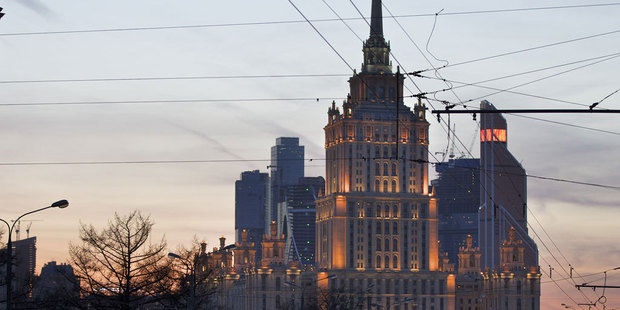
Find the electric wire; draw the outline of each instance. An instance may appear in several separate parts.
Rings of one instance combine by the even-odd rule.
[[[561,45],[590,39],[610,35],[620,33],[620,29],[611,31],[605,32],[587,36],[576,38],[568,40],[551,43],[537,46],[514,51],[502,53],[494,55],[483,57],[465,61],[454,63],[448,66],[442,67],[440,69],[478,62],[497,58],[526,52]],[[424,69],[425,70],[415,71],[419,73],[430,71],[432,71],[435,69]]]
[[[72,79],[52,79],[30,80],[8,80],[0,81],[0,84],[13,84],[36,83],[62,83],[85,82],[104,82],[127,81],[149,81],[172,80],[192,80],[215,79],[248,79],[271,78],[303,78],[326,77],[345,77],[349,74],[272,74],[268,75],[228,75],[206,76],[184,76],[162,77],[142,77],[108,78],[94,78]]]
[[[0,33],[0,36],[25,36],[46,35],[71,34],[109,32],[143,31],[156,30],[168,30],[181,29],[204,28],[229,27],[250,26],[300,24],[307,22],[304,20],[282,20],[280,21],[267,21],[245,22],[210,24],[181,25],[165,26],[137,27],[109,28],[74,30],[20,32],[14,33]],[[599,7],[616,6],[620,5],[620,3],[614,2],[612,3],[591,4],[571,5],[557,6],[522,8],[502,9],[471,11],[465,11],[447,12],[443,14],[447,16],[470,15],[517,12],[563,9],[590,8]],[[422,17],[432,17],[435,13],[429,13],[425,14],[414,14],[398,15],[397,17],[403,18]],[[339,19],[315,19],[309,21],[313,22],[335,22]],[[345,20],[359,20],[363,18],[345,18]]]

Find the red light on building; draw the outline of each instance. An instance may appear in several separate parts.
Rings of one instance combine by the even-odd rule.
[[[483,142],[489,142],[493,141],[498,142],[506,142],[507,140],[507,136],[506,129],[484,129],[480,131],[480,141]]]

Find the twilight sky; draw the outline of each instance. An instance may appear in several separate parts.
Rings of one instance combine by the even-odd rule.
[[[38,267],[50,260],[66,261],[68,241],[77,241],[79,222],[103,226],[113,213],[141,209],[156,221],[154,238],[166,236],[171,250],[197,236],[215,247],[221,234],[233,241],[234,182],[244,170],[267,169],[270,148],[278,136],[298,136],[306,149],[307,176],[324,175],[323,128],[332,99],[339,104],[348,92],[349,66],[360,70],[362,40],[368,37],[369,28],[354,6],[369,17],[370,1],[293,1],[338,53],[334,52],[288,1],[182,1],[146,0],[124,1],[11,0],[0,2],[6,14],[0,21],[0,106],[0,217],[8,220],[62,198],[70,200],[70,208],[31,215],[33,222],[30,234],[38,237]],[[424,1],[384,0],[384,32],[392,47],[394,70],[399,63],[404,72],[431,69],[405,82],[407,95],[438,91],[426,104],[441,109],[441,100],[475,106],[484,98],[499,108],[584,108],[619,89],[617,70],[620,64],[620,3],[597,1]],[[528,184],[530,233],[539,245],[543,278],[543,309],[597,300],[597,296],[587,289],[582,296],[564,276],[569,263],[583,276],[620,266],[618,189],[530,178]],[[509,148],[531,175],[618,187],[617,173],[620,169],[620,125],[617,114],[507,115]],[[470,115],[455,115],[450,118],[458,136],[453,153],[478,156],[477,127]],[[440,124],[430,115],[432,161],[440,160],[448,147],[445,123]],[[600,102],[599,108],[620,109],[620,92]],[[620,306],[620,292],[606,291],[608,309]],[[620,271],[610,271],[607,284],[619,285]],[[602,284],[601,274],[574,281]],[[549,264],[554,268],[553,277],[557,285],[548,278]],[[435,13],[441,9],[432,35]],[[437,76],[450,80],[451,84],[436,80]],[[502,53],[507,55],[472,62]],[[432,69],[449,63],[436,73]],[[410,107],[415,99],[407,98]]]

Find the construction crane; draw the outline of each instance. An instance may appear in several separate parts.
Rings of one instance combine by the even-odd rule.
[[[16,239],[17,240],[21,240],[20,236],[21,228],[21,224],[22,220],[18,221],[15,229]],[[42,220],[34,219],[36,220],[25,220],[23,221],[28,223],[26,230],[27,237],[25,238],[29,238],[29,233],[33,222],[38,221],[44,221]]]

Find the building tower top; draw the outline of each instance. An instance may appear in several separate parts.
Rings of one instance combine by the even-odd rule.
[[[372,4],[371,23],[371,27],[370,38],[377,37],[383,38],[383,34],[382,13],[382,5],[381,0],[373,0]]]
[[[388,73],[392,73],[391,68],[391,62],[389,58],[390,50],[389,43],[385,41],[383,34],[382,11],[382,4],[381,0],[372,0],[372,7],[370,31],[370,35],[368,40],[364,42],[363,50],[364,52],[364,63],[362,67],[362,73],[383,74]]]

